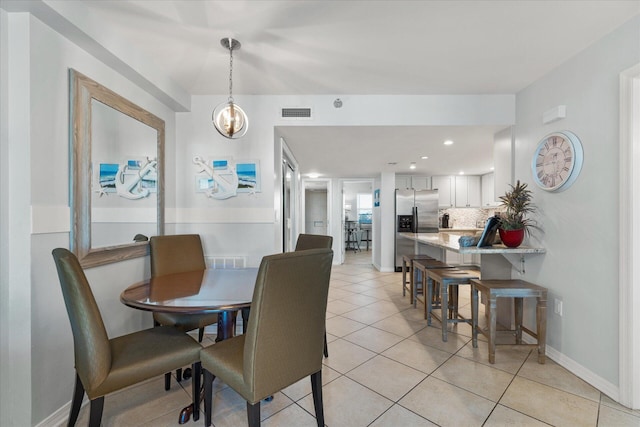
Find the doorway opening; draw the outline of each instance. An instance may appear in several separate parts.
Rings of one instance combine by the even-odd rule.
[[[302,200],[304,224],[301,231],[308,234],[331,235],[330,220],[331,204],[330,179],[308,179],[302,181]]]
[[[282,168],[281,172],[282,176],[282,207],[282,244],[283,252],[293,251],[298,233],[298,223],[297,219],[298,207],[298,167],[296,162],[284,143],[283,142],[282,159]]]
[[[342,234],[343,262],[346,264],[359,264],[370,265],[372,264],[374,248],[372,220],[373,216],[373,179],[362,179],[358,180],[342,180]]]

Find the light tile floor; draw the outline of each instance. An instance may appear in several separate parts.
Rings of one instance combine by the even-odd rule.
[[[428,328],[421,308],[414,309],[402,294],[400,273],[379,273],[371,265],[371,252],[363,251],[356,254],[348,253],[346,264],[333,267],[326,324],[329,343],[329,358],[324,359],[323,378],[325,425],[344,427],[373,426],[541,426],[640,426],[640,412],[624,408],[549,359],[545,365],[538,365],[536,352],[532,346],[498,346],[495,365],[489,365],[485,340],[475,350],[471,344],[471,330],[465,323],[450,328],[448,342],[442,343],[440,325],[436,319]],[[180,409],[190,403],[190,379],[165,393],[161,377],[106,397],[102,426],[177,426]],[[262,426],[316,426],[309,378],[305,379],[276,394],[272,402],[261,404]],[[246,425],[246,403],[233,391],[217,380],[214,384],[214,411],[213,422],[215,427],[234,427]],[[460,293],[460,312],[469,316],[469,288],[462,287]],[[84,406],[78,425],[86,425],[89,408]],[[214,336],[206,336],[204,345],[213,345]],[[204,425],[202,417],[185,425]]]

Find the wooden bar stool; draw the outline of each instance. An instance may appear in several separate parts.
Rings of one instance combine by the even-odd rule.
[[[426,305],[427,301],[426,293],[425,291],[427,283],[427,271],[433,269],[453,269],[454,267],[440,261],[433,259],[415,259],[413,262],[412,285],[413,304],[415,309],[418,301]],[[416,275],[419,273],[421,274],[421,279],[419,282]],[[418,288],[418,283],[421,282],[421,288]],[[420,292],[421,290],[422,298],[420,298]],[[431,295],[432,298],[435,295]]]
[[[427,302],[425,305],[425,316],[427,319],[427,324],[430,325],[432,315],[441,321],[442,335],[442,341],[447,342],[447,327],[449,323],[457,323],[464,322],[472,325],[472,319],[468,319],[461,316],[458,312],[458,286],[462,284],[470,284],[471,279],[480,279],[479,272],[473,272],[466,270],[461,270],[455,269],[436,269],[427,271]],[[441,313],[440,320],[433,310],[433,292],[439,290],[440,294],[440,305]],[[449,287],[453,288],[449,292]]]
[[[410,303],[415,305],[413,286],[414,275],[413,274],[414,269],[413,266],[413,261],[418,259],[425,260],[433,260],[435,259],[427,255],[419,254],[408,254],[402,256],[402,274],[403,296],[405,296],[407,291],[409,291],[410,297]],[[407,281],[407,273],[409,273],[409,281]]]
[[[522,344],[522,330],[537,339],[538,363],[542,364],[546,363],[546,319],[547,289],[543,287],[521,280],[472,280],[472,346],[477,349],[477,333],[480,332],[488,338],[489,358],[490,363],[495,363],[496,334],[496,314],[497,298],[514,298],[515,324],[516,329],[509,332],[515,332],[516,344]],[[522,325],[523,313],[523,298],[536,298],[536,322],[537,334]],[[482,292],[488,299],[486,307],[489,312],[489,328],[488,333],[478,327],[478,291]]]

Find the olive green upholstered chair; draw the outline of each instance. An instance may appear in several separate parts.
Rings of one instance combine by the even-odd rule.
[[[305,234],[300,234],[297,240],[295,250],[296,251],[311,249],[324,248],[331,249],[332,245],[333,237],[325,235]]]
[[[150,251],[151,273],[152,277],[185,272],[205,270],[206,266],[200,235],[195,234],[182,235],[153,236],[150,240]],[[177,326],[184,331],[199,329],[198,340],[203,341],[204,327],[218,322],[218,313],[206,314],[182,314],[154,312],[153,317],[156,324]]]
[[[194,372],[193,391],[194,419],[199,419],[200,371],[199,353],[202,346],[183,332],[171,326],[156,327],[109,339],[98,307],[87,279],[75,255],[63,248],[56,248],[52,253],[56,266],[73,335],[76,377],[75,387],[68,426],[74,426],[77,420],[85,391],[90,401],[90,426],[100,427],[105,395],[165,373],[182,366],[191,364]]]
[[[323,338],[331,267],[333,252],[329,249],[312,249],[268,256],[263,258],[257,275],[247,333],[217,343],[201,351],[201,361],[204,372],[205,398],[205,425],[210,427],[213,409],[212,402],[212,382],[216,377],[240,394],[247,402],[248,425],[252,427],[260,425],[260,401],[307,376],[311,376],[312,391],[318,427],[324,425],[321,375]]]
[[[181,235],[152,236],[150,240],[150,260],[152,277],[185,272],[205,270],[206,266],[200,235],[195,234]],[[218,313],[202,314],[186,314],[153,312],[154,325],[174,326],[185,332],[197,329],[199,330],[198,339],[200,343],[203,339],[205,326],[217,323],[218,319]],[[170,389],[171,374],[167,373],[165,377],[165,390]],[[177,369],[176,376],[178,381],[182,381],[182,369]]]
[[[306,234],[299,234],[296,244],[295,251],[323,248],[329,249],[333,248],[332,247],[333,236],[322,235]],[[323,353],[325,357],[328,357],[328,347],[326,335],[325,331],[324,338],[324,346]]]

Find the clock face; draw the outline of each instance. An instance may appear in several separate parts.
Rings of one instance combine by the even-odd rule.
[[[532,171],[536,184],[543,189],[549,191],[562,191],[569,187],[576,179],[581,169],[583,158],[582,146],[577,136],[570,132],[564,131],[550,134],[546,136],[540,141],[532,159]]]

